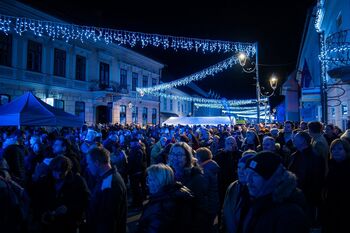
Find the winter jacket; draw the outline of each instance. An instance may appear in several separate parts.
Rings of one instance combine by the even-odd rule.
[[[247,186],[242,184],[237,180],[231,184],[227,190],[223,207],[223,222],[222,224],[223,232],[228,233],[234,233],[238,232],[238,226],[241,216],[245,216],[242,212],[246,211],[249,205],[249,194],[247,188]]]
[[[128,158],[128,173],[130,176],[140,174],[146,173],[145,172],[147,164],[146,157],[140,147],[136,147],[131,149]]]
[[[214,160],[216,161],[220,168],[219,177],[218,175],[219,185],[219,192],[220,204],[222,205],[223,203],[226,191],[229,185],[236,180],[237,180],[237,170],[238,162],[241,157],[241,155],[240,151],[232,151],[234,152],[222,150],[217,155]]]
[[[309,233],[309,227],[307,218],[303,210],[305,207],[305,200],[301,191],[296,188],[296,176],[290,172],[286,171],[284,167],[280,166],[273,175],[267,182],[268,182],[264,187],[270,191],[265,195],[257,198],[251,202],[247,214],[241,218],[239,225],[239,232],[248,233]]]
[[[350,232],[350,226],[348,222],[348,214],[350,207],[350,188],[348,184],[350,177],[350,159],[347,159],[341,162],[336,162],[335,160],[331,159],[329,163],[329,172],[327,176],[326,183],[326,192],[325,207],[324,212],[325,214],[323,222],[324,222],[324,229],[326,233],[331,233],[335,232],[340,233],[346,233]]]
[[[64,206],[68,209],[66,213],[57,215],[50,223],[49,221],[46,227],[45,226],[47,232],[58,233],[63,232],[72,233],[76,232],[77,227],[82,223],[83,217],[87,210],[90,197],[90,193],[84,178],[77,174],[70,172],[66,177],[63,184],[61,188],[54,191],[54,195],[49,203],[49,208],[45,211],[55,211],[59,207]]]
[[[195,167],[185,169],[185,171],[181,180],[182,183],[191,190],[194,196],[194,203],[192,220],[191,222],[192,232],[199,232],[204,233],[209,232],[209,228],[210,224],[209,221],[210,219],[209,214],[210,212],[208,204],[208,189],[209,191],[208,185],[202,171],[199,167],[195,166]]]
[[[215,215],[217,214],[220,208],[219,200],[218,185],[218,177],[220,170],[220,168],[216,162],[212,160],[207,160],[201,164],[201,166],[203,170],[205,179],[206,179],[208,186],[208,209],[210,214]]]
[[[122,178],[116,169],[112,168],[102,176],[101,176],[94,189],[91,200],[87,217],[88,228],[90,233],[126,233],[127,207],[127,194],[126,187]]]
[[[189,227],[191,218],[191,208],[193,205],[193,196],[188,188],[187,188],[180,183],[176,183],[165,187],[162,190],[155,194],[150,196],[150,200],[149,201],[144,208],[141,216],[139,220],[138,225],[137,233],[177,233],[181,232],[183,233],[190,232],[191,228]]]
[[[324,159],[319,155],[315,154],[310,146],[302,151],[298,151],[292,154],[290,163],[288,169],[296,175],[297,179],[297,187],[302,190],[305,196],[307,203],[312,206],[316,206],[320,204],[321,200],[321,196],[324,185],[325,164]]]

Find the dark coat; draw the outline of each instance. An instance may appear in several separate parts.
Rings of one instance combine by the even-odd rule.
[[[3,177],[0,173],[0,231],[3,233],[17,233],[22,232],[21,227],[24,222],[23,207],[19,197],[20,192],[23,192],[21,187],[17,184],[11,180],[3,178]]]
[[[77,227],[82,223],[83,217],[87,210],[90,197],[90,193],[84,178],[79,175],[70,172],[66,177],[63,184],[61,188],[57,188],[53,193],[54,195],[49,203],[49,208],[45,211],[55,211],[58,207],[63,206],[67,207],[67,212],[61,215],[57,215],[46,227],[46,232],[54,232],[58,233],[63,232],[72,233],[76,232]]]
[[[233,151],[233,152],[222,150],[217,155],[214,160],[216,161],[220,168],[219,177],[218,175],[219,185],[219,192],[220,204],[222,205],[223,203],[226,191],[229,185],[233,182],[238,178],[237,174],[237,170],[238,162],[241,157],[241,152],[239,151]]]
[[[24,154],[24,150],[21,146],[14,144],[6,147],[3,151],[3,158],[7,161],[9,168],[9,172],[11,176],[12,179],[19,184],[23,186],[25,182],[25,175]]]
[[[350,188],[348,184],[350,177],[350,159],[340,162],[336,162],[331,159],[329,163],[329,172],[326,181],[326,189],[327,193],[325,203],[325,211],[324,228],[326,233],[331,233],[335,232],[340,233],[346,233],[350,232],[350,226],[348,222],[348,214],[350,207]]]
[[[209,214],[210,214],[208,203],[208,184],[204,176],[203,172],[200,168],[195,166],[190,169],[186,169],[183,176],[181,180],[182,183],[191,190],[194,195],[194,203],[192,221],[191,220],[192,225],[191,227],[193,231],[191,232],[200,232],[202,233],[209,232],[210,223],[209,222],[210,218]]]
[[[146,168],[147,164],[147,160],[145,155],[141,148],[139,147],[135,147],[130,150],[128,158],[128,173],[130,176],[140,174],[145,173]]]
[[[250,208],[244,218],[241,218],[240,225],[240,232],[247,233],[309,233],[309,228],[308,221],[303,209],[305,208],[305,200],[301,191],[296,188],[296,178],[294,174],[285,171],[282,173],[276,174],[271,178],[269,180],[270,184],[276,183],[272,193],[271,193],[253,200],[250,204]],[[279,179],[279,183],[275,181]]]
[[[126,233],[127,207],[127,194],[126,187],[122,178],[118,172],[113,168],[112,168],[101,177],[100,178],[95,187],[93,192],[88,213],[88,226],[89,232],[94,233]]]
[[[296,175],[297,179],[297,187],[302,190],[305,196],[307,203],[312,206],[317,206],[320,204],[321,200],[322,191],[324,187],[324,183],[325,165],[324,159],[320,156],[314,153],[311,146],[300,152],[299,150],[292,154],[288,168],[292,172]]]
[[[160,191],[156,194],[150,196],[150,200],[144,208],[143,212],[139,220],[137,233],[168,233],[191,232],[189,227],[191,218],[191,208],[193,200],[193,197],[189,189],[188,189],[180,183],[175,183],[174,185],[170,185],[165,187]]]
[[[223,232],[228,233],[234,233],[238,232],[238,226],[241,216],[245,216],[244,211],[245,213],[249,206],[249,194],[247,188],[247,186],[242,184],[237,180],[231,184],[227,190],[223,207],[223,221],[222,226]]]
[[[215,161],[211,160],[207,160],[201,164],[202,169],[203,167],[204,176],[207,181],[208,187],[208,209],[210,214],[215,215],[217,214],[220,208],[219,198],[218,185],[218,176],[220,171],[220,167],[219,166]]]

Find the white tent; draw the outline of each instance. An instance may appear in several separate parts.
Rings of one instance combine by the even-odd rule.
[[[179,125],[177,124],[184,125],[219,125],[217,124],[226,125],[235,124],[235,118],[231,115],[231,119],[227,116],[217,116],[213,117],[171,117],[162,124],[171,125]]]

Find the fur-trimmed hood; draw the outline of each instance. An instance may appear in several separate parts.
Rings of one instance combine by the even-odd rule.
[[[271,177],[271,178],[267,180],[260,191],[259,196],[260,197],[268,195],[272,195],[272,201],[275,203],[279,203],[283,202],[287,199],[290,199],[293,194],[295,193],[297,185],[297,180],[296,176],[292,173],[288,171],[287,171],[285,167],[281,165],[279,165],[279,166]]]

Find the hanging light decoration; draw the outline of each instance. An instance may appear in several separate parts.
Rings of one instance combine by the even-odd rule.
[[[249,56],[255,55],[255,48],[253,43],[246,43],[226,41],[203,39],[173,36],[129,31],[89,26],[84,26],[59,22],[31,19],[20,17],[16,17],[0,14],[0,30],[6,34],[12,31],[20,35],[26,32],[31,32],[35,35],[40,36],[47,36],[54,40],[64,40],[67,42],[74,40],[80,40],[82,43],[88,40],[96,42],[104,42],[107,44],[114,43],[120,45],[127,45],[131,47],[139,45],[143,48],[148,46],[159,47],[165,49],[172,49],[176,51],[181,50],[192,51],[206,53],[223,53],[243,51]]]

